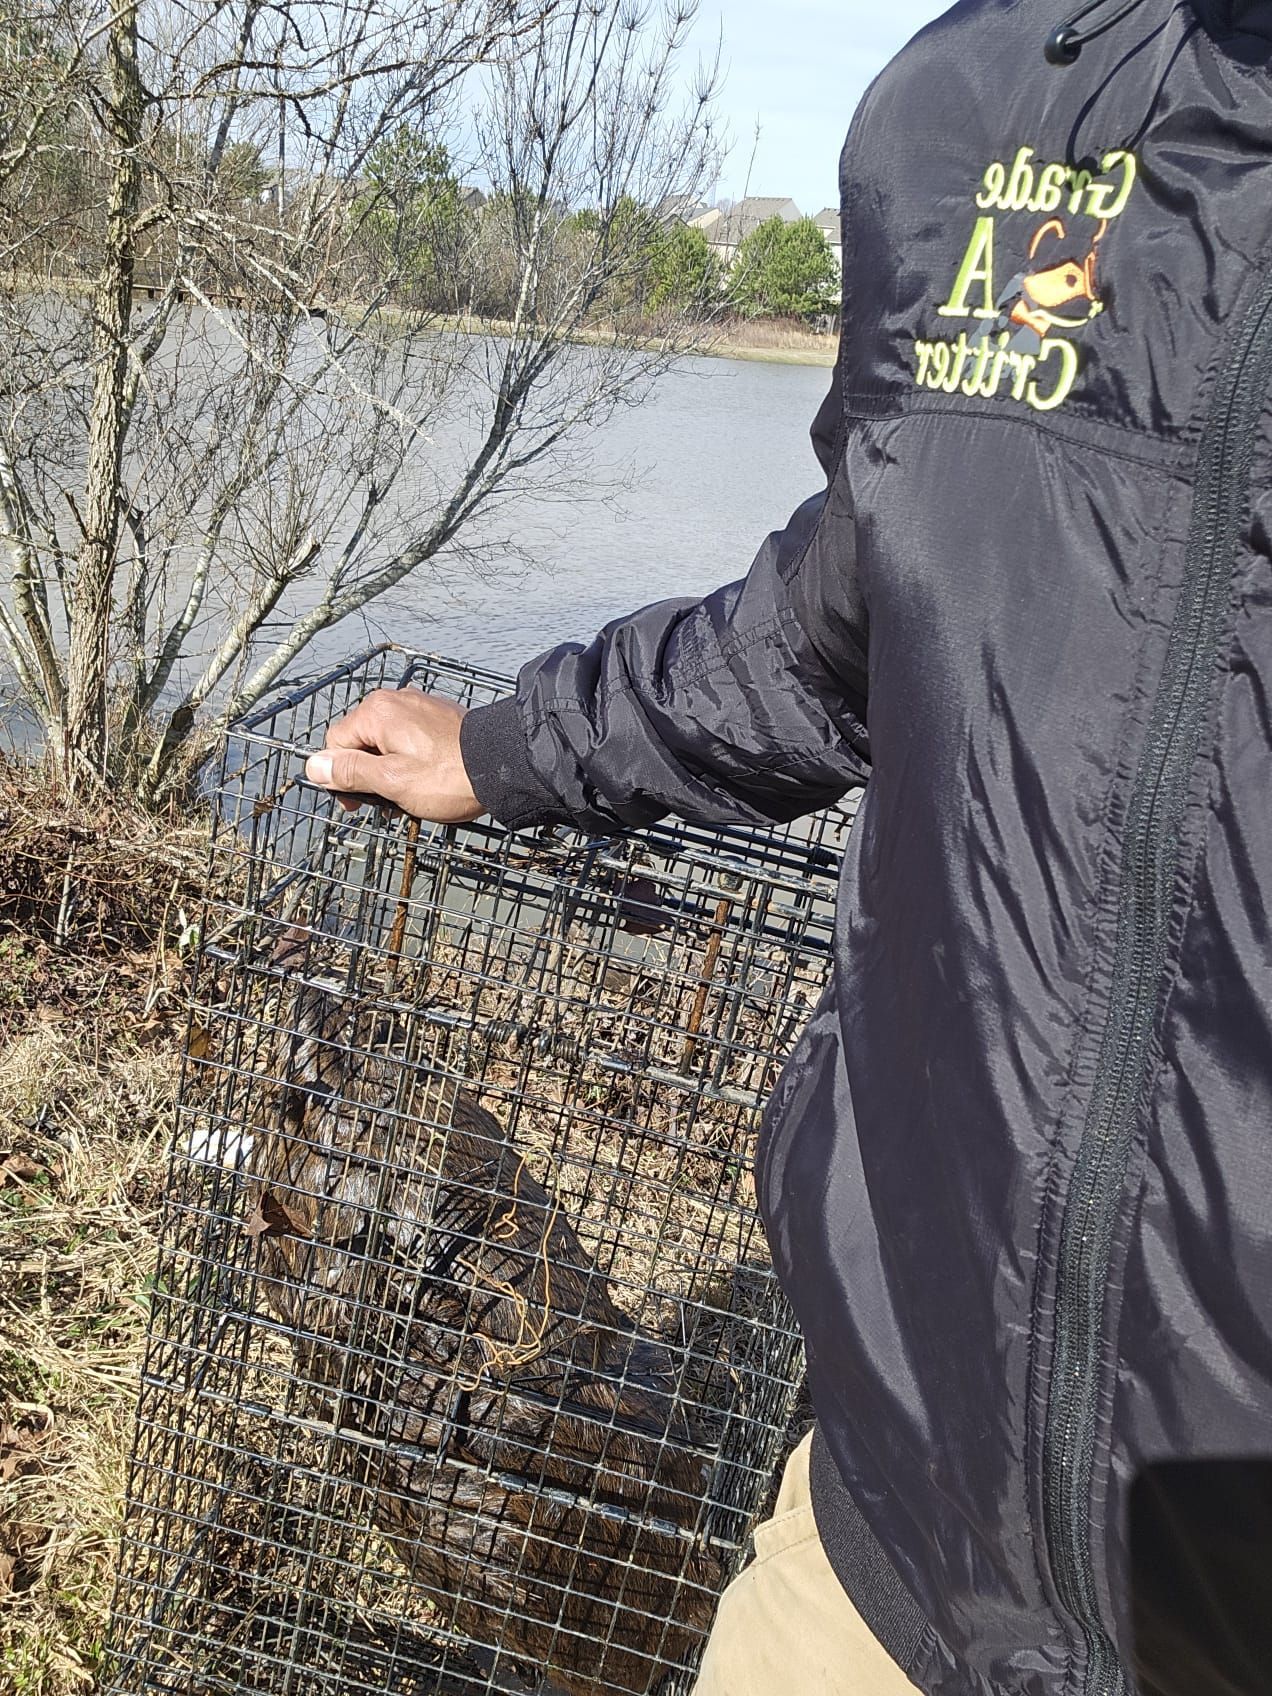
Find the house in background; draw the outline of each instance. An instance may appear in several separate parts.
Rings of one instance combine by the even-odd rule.
[[[726,268],[731,266],[741,242],[757,228],[774,217],[780,217],[784,223],[796,223],[802,216],[796,203],[789,198],[752,196],[739,201],[726,213],[716,208],[689,220],[691,226],[701,228],[710,246]]]
[[[814,217],[813,221],[823,235],[835,258],[837,264],[842,272],[842,237],[840,213],[836,207],[826,207]]]
[[[710,210],[704,203],[689,195],[674,195],[662,199],[654,208],[655,215],[661,223],[666,224],[677,222],[685,224],[696,223],[699,218]]]

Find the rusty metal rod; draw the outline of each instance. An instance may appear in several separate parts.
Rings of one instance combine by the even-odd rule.
[[[705,950],[701,977],[687,1024],[687,1035],[682,1049],[680,1063],[682,1070],[688,1070],[705,1009],[708,992],[722,945],[725,928],[733,898],[725,894],[717,904],[713,921],[713,928]]]
[[[393,992],[396,986],[397,973],[403,947],[410,900],[417,867],[417,849],[422,821],[413,817],[407,827],[398,899],[388,940],[389,970],[389,993]]]

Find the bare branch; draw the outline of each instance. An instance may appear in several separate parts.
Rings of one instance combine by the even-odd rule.
[[[12,280],[0,299],[0,517],[15,567],[0,595],[0,635],[18,686],[59,729],[72,781],[108,771],[152,794],[176,781],[201,732],[259,698],[315,637],[414,575],[493,567],[492,515],[539,487],[567,488],[612,409],[636,398],[702,333],[702,300],[647,306],[666,200],[699,192],[716,174],[711,69],[694,81],[681,71],[694,0],[322,0],[282,10],[259,0],[112,0],[104,17],[84,0],[48,0],[56,12],[32,53],[0,65],[0,256]]]

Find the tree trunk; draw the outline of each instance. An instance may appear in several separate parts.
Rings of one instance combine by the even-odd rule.
[[[136,221],[141,189],[140,153],[146,105],[137,56],[137,0],[127,0],[116,14],[109,33],[106,70],[106,124],[114,156],[107,215],[106,246],[93,300],[93,378],[81,537],[71,598],[67,696],[63,721],[63,750],[68,782],[80,788],[105,776],[107,752],[107,693],[113,595],[117,550],[124,503],[121,477],[124,443],[129,421],[128,363]]]

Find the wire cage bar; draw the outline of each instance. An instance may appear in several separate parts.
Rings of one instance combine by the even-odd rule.
[[[287,685],[231,733],[216,787],[214,841],[129,1483],[107,1682],[117,1696],[404,1692],[675,1696],[688,1690],[719,1591],[738,1568],[797,1424],[802,1351],[758,1228],[751,1171],[761,1107],[826,974],[836,874],[850,815],[836,810],[779,830],[703,829],[675,822],[607,840],[559,829],[428,826],[370,806],[352,815],[304,780],[302,754],[370,688],[419,686],[479,704],[509,687],[492,673],[386,647],[322,677]]]

